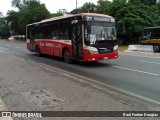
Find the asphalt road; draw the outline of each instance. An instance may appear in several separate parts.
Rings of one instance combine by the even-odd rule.
[[[103,61],[96,63],[92,63],[74,62],[74,64],[70,64],[64,63],[62,59],[54,57],[46,56],[42,57],[38,57],[33,53],[27,50],[26,48],[26,44],[22,42],[9,42],[2,40],[0,40],[0,52],[7,52],[22,58],[28,59],[42,63],[72,72],[86,77],[91,78],[109,85],[125,90],[153,100],[160,102],[160,54],[143,53],[135,52],[129,52],[131,53],[125,52],[120,52],[119,57],[119,58],[115,60]]]

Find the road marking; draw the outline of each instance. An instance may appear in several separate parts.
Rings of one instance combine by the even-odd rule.
[[[6,44],[8,45],[6,46],[12,46],[10,45]]]
[[[7,50],[9,49],[1,47],[0,48],[0,53],[7,53]]]
[[[22,47],[15,47],[19,49],[20,48]]]
[[[9,50],[6,48],[0,47],[1,50]]]
[[[4,53],[4,51],[2,50],[0,50],[0,53]]]
[[[138,60],[141,62],[151,63],[156,64],[160,64],[160,63],[156,62],[145,61],[143,60]]]
[[[126,70],[138,72],[142,73],[147,74],[158,76],[159,76],[159,74],[147,72],[138,70],[128,68],[117,66],[113,66],[113,67]]]

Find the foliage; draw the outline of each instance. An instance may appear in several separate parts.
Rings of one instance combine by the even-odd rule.
[[[157,25],[157,20],[156,22],[157,17],[155,13],[154,14],[155,9],[153,6],[153,8],[151,7],[142,5],[138,6],[131,5],[129,6],[124,7],[118,11],[115,17],[116,17],[117,25],[117,33],[120,35],[124,35],[126,39],[127,40],[130,40],[130,42],[138,42],[138,38],[140,35],[140,34],[144,27],[155,26]],[[125,32],[124,30],[125,28]],[[134,40],[136,41],[133,41]]]
[[[9,11],[8,14],[7,19],[10,23],[11,21],[11,30],[14,31],[15,34],[22,34],[24,35],[25,33],[27,23],[28,24],[35,23],[33,22],[38,22],[42,20],[50,17],[50,13],[49,12],[46,8],[44,4],[42,4],[39,2],[35,0],[28,0],[30,1],[26,1],[25,4],[22,4],[18,12],[13,11]]]
[[[77,9],[75,9],[70,12],[71,14],[84,13],[94,13],[96,10],[96,5],[90,2],[86,2],[83,6]]]
[[[56,17],[64,15],[63,14],[58,12],[57,13],[53,13],[52,12],[51,17]]]
[[[6,18],[2,16],[1,11],[0,14],[0,38],[8,38],[10,34],[9,31],[9,29]]]
[[[13,0],[11,1],[12,7],[17,7],[15,8],[21,9],[26,3],[30,1],[30,0]],[[33,1],[35,0],[32,0]]]
[[[13,32],[14,34],[15,32],[19,33],[20,29],[19,31],[19,27],[18,23],[20,18],[19,15],[20,17],[19,12],[16,12],[12,10],[13,11],[10,11],[7,13],[8,15],[7,19],[10,23],[11,21],[11,29]]]
[[[84,12],[89,13],[94,13],[95,9],[95,4],[94,4],[90,2],[86,2],[79,10],[80,13],[86,13]]]
[[[111,2],[107,1],[99,0],[97,6],[97,12],[100,13],[107,14],[113,16],[116,20],[116,22],[117,34],[120,39],[123,39],[123,43],[136,43],[141,35],[141,31],[142,31],[144,27],[155,26],[159,25],[160,22],[159,21],[158,16],[160,16],[160,3],[158,9],[158,2],[157,4],[156,0],[114,0]]]
[[[156,5],[157,4],[157,0],[140,0],[142,4],[150,6],[151,5]]]
[[[100,0],[97,2],[96,11],[98,13],[105,14],[109,14],[110,12],[110,10],[111,2],[107,0],[106,1],[102,0]]]
[[[160,24],[160,0],[112,0],[112,2],[109,1],[111,0],[98,0],[96,5],[90,2],[86,2],[83,6],[78,8],[79,9],[74,9],[70,12],[71,14],[84,13],[92,12],[92,13],[96,12],[97,13],[105,14],[113,16],[115,18],[116,22],[117,35],[119,39],[123,39],[123,43],[133,43],[137,42],[139,38],[144,27],[155,26],[159,26]],[[59,11],[57,11],[57,13],[50,14],[46,8],[44,4],[40,4],[38,1],[34,0],[12,0],[12,6],[16,7],[20,10],[17,12],[13,11],[9,11],[8,14],[7,18],[8,22],[12,21],[11,28],[13,30],[19,34],[25,33],[25,26],[30,23],[36,22],[49,17],[54,17],[63,15],[64,14]]]
[[[69,13],[72,14],[78,14],[79,12],[79,8],[75,9],[74,9]]]
[[[52,17],[64,16],[62,15],[65,14],[67,10],[65,9],[59,9],[56,13],[52,13],[51,16]]]
[[[123,7],[127,6],[127,2],[124,0],[113,0],[113,1],[110,7],[109,14],[110,15],[115,18],[115,17],[117,13],[120,9],[123,9]]]

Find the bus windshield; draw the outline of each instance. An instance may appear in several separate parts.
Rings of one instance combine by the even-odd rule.
[[[151,31],[149,30],[144,30],[142,33],[142,40],[146,40],[151,38]]]
[[[85,32],[85,43],[92,45],[96,44],[96,42],[102,41],[104,42],[116,40],[116,32],[114,23],[98,22],[91,22],[87,24],[89,25],[87,27],[86,25]]]

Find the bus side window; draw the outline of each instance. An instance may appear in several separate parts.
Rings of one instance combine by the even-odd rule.
[[[43,24],[41,27],[41,33],[40,37],[43,39],[50,39],[51,38],[51,34],[50,25],[48,24]]]
[[[60,34],[60,39],[69,39],[69,22],[65,21],[64,21],[60,23],[60,30],[59,28]]]
[[[160,38],[160,36],[159,29],[155,29],[154,31],[153,29],[153,33],[152,37],[153,39],[157,39]]]
[[[59,39],[59,24],[58,23],[55,23],[51,24],[51,39]]]
[[[29,32],[30,30],[29,34],[30,32],[30,39],[34,39],[34,28],[30,28]]]
[[[148,31],[147,36],[149,40],[151,37],[151,31]]]
[[[30,31],[29,27],[27,27],[27,39],[31,39],[30,38],[31,35],[29,34],[31,34]]]
[[[151,37],[151,31],[149,30],[145,30],[144,29],[142,38],[146,40],[146,39],[150,39]]]

